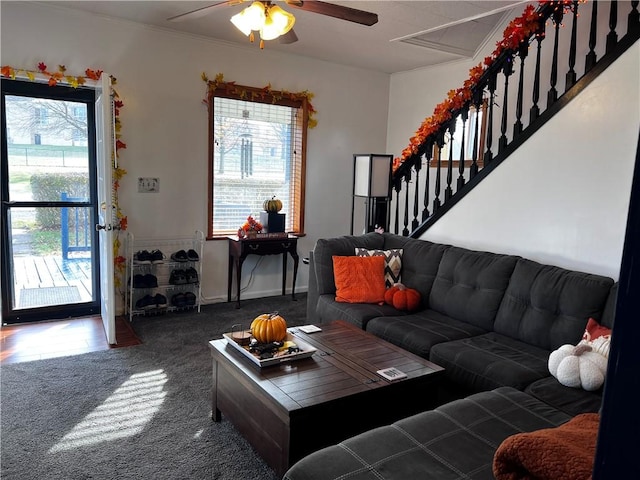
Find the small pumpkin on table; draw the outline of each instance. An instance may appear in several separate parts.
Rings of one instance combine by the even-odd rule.
[[[262,359],[271,358],[275,356],[281,356],[299,351],[298,346],[293,342],[287,340],[287,329],[286,320],[276,312],[262,314],[255,318],[251,324],[250,328],[253,339],[249,346],[249,351],[257,355]]]

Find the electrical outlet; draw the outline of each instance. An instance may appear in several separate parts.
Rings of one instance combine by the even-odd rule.
[[[143,177],[138,177],[138,193],[155,193],[159,192],[159,178]]]

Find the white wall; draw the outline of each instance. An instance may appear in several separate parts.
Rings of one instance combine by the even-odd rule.
[[[315,96],[312,102],[317,111],[318,126],[308,134],[305,227],[307,236],[299,240],[299,255],[305,257],[319,238],[349,233],[350,224],[352,177],[352,154],[359,152],[384,152],[386,145],[386,125],[388,113],[389,75],[271,51],[267,47],[261,52],[256,45],[236,46],[129,22],[90,15],[49,5],[29,2],[1,2],[1,43],[2,65],[34,69],[40,60],[52,68],[63,63],[70,74],[82,74],[86,68],[101,69],[117,77],[117,89],[125,105],[121,114],[123,140],[128,144],[121,156],[121,164],[128,172],[121,182],[121,205],[129,220],[129,230],[139,237],[161,237],[190,235],[195,229],[207,231],[207,110],[202,101],[205,96],[205,85],[200,76],[203,71],[211,77],[222,71],[226,80],[258,87],[271,83],[273,88],[291,91],[310,90]],[[204,297],[210,302],[226,299],[228,254],[226,241],[209,241],[205,246],[205,273],[202,280]],[[259,257],[251,256],[245,261],[243,287],[252,276],[252,282],[242,298],[280,294],[281,258],[263,256],[259,268],[249,275]],[[160,192],[156,194],[137,194],[137,180],[139,176],[160,178]],[[306,291],[309,271],[301,262],[297,284],[297,291]]]
[[[424,235],[425,239],[483,250],[517,254],[541,262],[618,278],[640,122],[640,45],[636,44],[541,129]],[[399,132],[396,123],[406,124],[405,116],[419,116],[415,108],[411,109],[407,93],[409,84],[416,86],[431,81],[437,90],[458,76],[464,78],[462,65],[450,65],[434,69],[412,72],[392,77],[390,98],[389,139],[388,149],[398,151]],[[404,115],[398,108],[399,103],[404,105]]]

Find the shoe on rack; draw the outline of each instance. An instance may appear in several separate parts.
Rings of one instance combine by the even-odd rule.
[[[192,267],[189,267],[185,272],[186,279],[187,283],[198,283],[198,273],[196,269]]]
[[[171,301],[172,305],[176,307],[181,308],[186,306],[186,301],[185,294],[183,293],[178,293],[174,295],[173,294]]]
[[[150,295],[147,294],[138,300],[135,305],[136,310],[147,310],[156,308],[156,302],[155,298]]]
[[[185,262],[189,261],[187,254],[185,250],[179,250],[171,255],[171,259],[177,262]]]
[[[150,255],[150,260],[152,264],[161,264],[164,262],[165,256],[160,250],[156,249],[152,251],[151,251],[149,255]]]
[[[142,250],[135,253],[134,256],[133,260],[134,264],[150,264],[152,263],[151,254],[146,250]]]
[[[166,296],[163,295],[159,293],[155,295],[154,300],[155,304],[157,308],[166,308],[168,305]]]
[[[175,285],[182,285],[187,283],[187,277],[185,271],[180,269],[176,269],[178,270],[173,270],[170,275],[169,282],[170,284]]]
[[[199,256],[197,252],[193,249],[189,249],[186,253],[188,261],[193,261],[191,262],[199,261]]]
[[[157,278],[155,275],[151,274],[148,274],[144,275],[144,282],[146,286],[142,288],[156,288],[158,287],[158,283]]]
[[[147,288],[146,283],[145,276],[141,274],[135,274],[133,278],[133,288]]]
[[[185,292],[184,294],[185,302],[186,306],[195,306],[196,302],[196,295],[192,292]]]

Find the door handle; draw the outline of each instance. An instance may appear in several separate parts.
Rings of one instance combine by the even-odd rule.
[[[110,231],[112,230],[112,226],[110,225],[105,226],[105,225],[96,224],[95,227],[97,232],[98,231],[103,230]]]

